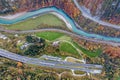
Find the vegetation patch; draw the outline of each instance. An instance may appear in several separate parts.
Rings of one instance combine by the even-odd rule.
[[[74,71],[74,73],[80,75],[85,74],[85,72],[81,71]]]
[[[67,57],[66,61],[76,63],[83,63],[83,62],[76,58],[71,57]]]
[[[45,40],[41,38],[40,39],[33,36],[28,36],[27,35],[26,40],[28,43],[29,41],[28,46],[29,44],[28,49],[23,53],[26,55],[34,56],[40,54],[38,53],[43,52],[45,45]],[[26,46],[25,44],[23,47]]]
[[[10,25],[4,25],[2,26],[6,26],[7,29],[14,30],[29,30],[41,28],[48,27],[62,27],[67,28],[64,22],[60,19],[54,15],[52,14],[44,14],[46,15],[39,16],[35,18],[33,18],[26,20],[25,21]]]
[[[49,31],[51,32],[44,32],[36,33],[37,36],[51,41],[56,39],[64,35],[63,33],[53,32]]]
[[[83,53],[90,57],[95,57],[99,56],[102,52],[102,50],[100,49],[94,50],[96,51],[91,51],[84,48],[78,45],[77,43],[73,42],[76,47],[80,49]]]
[[[60,50],[66,52],[77,55],[79,55],[76,49],[70,44],[66,42],[62,42],[60,45]]]

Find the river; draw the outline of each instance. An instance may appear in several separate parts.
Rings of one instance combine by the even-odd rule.
[[[64,17],[68,23],[69,24],[72,26],[72,31],[80,35],[90,38],[103,40],[107,41],[120,42],[120,38],[110,37],[108,37],[96,34],[92,34],[85,32],[80,29],[77,28],[75,23],[73,19],[72,21],[72,17],[71,19],[64,11],[53,6],[52,7],[48,7],[39,9],[34,11],[28,12],[21,16],[11,20],[4,19],[0,18],[0,24],[4,24],[9,25],[10,24],[14,24],[18,22],[20,22],[27,19],[32,18],[34,16],[39,16],[37,15],[42,14],[50,12],[55,12],[60,15]]]

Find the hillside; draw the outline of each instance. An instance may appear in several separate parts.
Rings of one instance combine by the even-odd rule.
[[[11,13],[13,13],[25,11],[30,11],[45,7],[51,6],[55,6],[62,9],[66,12],[72,17],[76,17],[79,13],[79,10],[77,9],[72,1],[73,0],[7,0],[9,1],[4,0],[0,0],[0,14]]]
[[[111,23],[118,24],[120,24],[120,0],[78,0],[81,4],[82,5],[89,9],[92,15],[95,16],[99,16],[100,18],[101,19],[105,21],[107,21]]]

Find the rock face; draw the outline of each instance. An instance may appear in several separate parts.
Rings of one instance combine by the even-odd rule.
[[[98,16],[103,20],[107,20],[109,22],[113,23],[120,24],[120,0],[78,0],[82,5],[89,9],[92,15],[94,16]]]

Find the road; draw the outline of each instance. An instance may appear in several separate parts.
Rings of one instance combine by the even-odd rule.
[[[63,61],[53,61],[45,60],[41,60],[37,58],[31,58],[24,56],[19,55],[2,49],[0,49],[0,56],[8,58],[13,60],[18,61],[29,64],[37,65],[42,66],[54,68],[59,68],[63,69],[78,70],[83,71],[96,74],[97,73],[101,73],[101,70],[100,69],[104,68],[100,65],[88,64],[84,64],[74,63]],[[96,71],[95,69],[96,67]]]
[[[64,30],[51,28],[46,28],[48,29],[42,29],[34,30],[20,31],[8,30],[0,29],[1,32],[5,32],[10,33],[19,34],[32,33],[37,32],[50,31],[54,31],[63,33],[68,35],[71,36],[77,37],[83,39],[90,41],[99,43],[106,44],[114,46],[120,46],[120,43],[118,42],[106,41],[93,38],[88,38],[84,36],[83,36],[70,32]]]
[[[84,7],[80,5],[79,4],[77,0],[73,0],[73,1],[77,7],[82,13],[83,16],[93,21],[105,26],[118,29],[120,30],[120,26],[119,25],[115,25],[107,22],[105,22],[99,19],[94,17],[84,9]]]
[[[70,62],[62,61],[58,62],[60,61],[55,61],[41,60],[37,58],[31,58],[19,55],[16,54],[5,50],[0,49],[0,56],[8,58],[13,60],[18,61],[29,64],[33,64],[36,65],[49,67],[54,68],[60,68],[64,69],[77,70],[84,71],[90,73],[101,73],[101,70],[95,70],[94,68],[97,68],[102,69],[102,66],[101,65],[85,64],[72,63]],[[78,35],[74,33],[63,30],[57,29],[42,29],[36,30],[20,31],[8,30],[0,29],[0,31],[1,31],[9,33],[14,33],[18,34],[31,33],[45,31],[55,31],[64,33],[71,36],[75,36],[80,38],[83,39],[99,43],[100,43],[116,46],[120,46],[120,43],[110,41],[106,41],[100,40],[93,38],[95,39],[91,38],[88,38],[84,36]],[[120,26],[116,25],[115,25],[101,21],[97,21],[96,19],[91,17],[90,15],[86,13],[84,9],[78,4],[76,0],[73,0],[76,5],[81,11],[84,14],[82,14],[83,16],[92,20],[99,23],[100,24],[108,26],[115,28],[120,29]],[[89,68],[93,68],[93,69],[89,69]]]
[[[95,34],[90,34],[85,32],[81,29],[79,30],[81,31],[79,31],[75,29],[76,33],[81,34],[78,36],[77,34],[77,37],[92,41],[94,42],[106,44],[114,46],[120,46],[120,42],[119,44],[120,39],[119,38],[109,37],[108,38],[105,36],[103,36]],[[44,12],[44,14],[50,12],[55,15],[57,16],[65,22],[67,27],[71,30],[73,30],[72,27],[73,26],[74,26],[74,23],[72,26],[72,23],[70,26],[70,23],[71,22],[75,23],[75,25],[80,27],[76,22],[74,22],[70,19],[68,20],[68,16],[67,19],[67,21],[64,17],[67,15],[64,15],[64,13],[60,14],[58,12],[58,15],[56,11],[56,14],[54,11],[46,11],[48,12]],[[2,31],[10,33],[25,33],[36,32],[37,31],[38,32],[43,30],[36,30],[22,31],[16,31],[8,30],[0,29],[0,31]],[[71,33],[64,31],[66,30],[62,31],[64,30],[56,30],[56,31],[63,32],[64,33],[75,36],[76,35]],[[42,11],[40,15],[43,14]],[[55,30],[56,29],[50,29],[53,30],[55,31]],[[53,10],[55,9],[56,10],[56,8],[53,8]],[[61,15],[63,14],[64,16]],[[69,21],[70,20],[70,21],[69,23]]]

